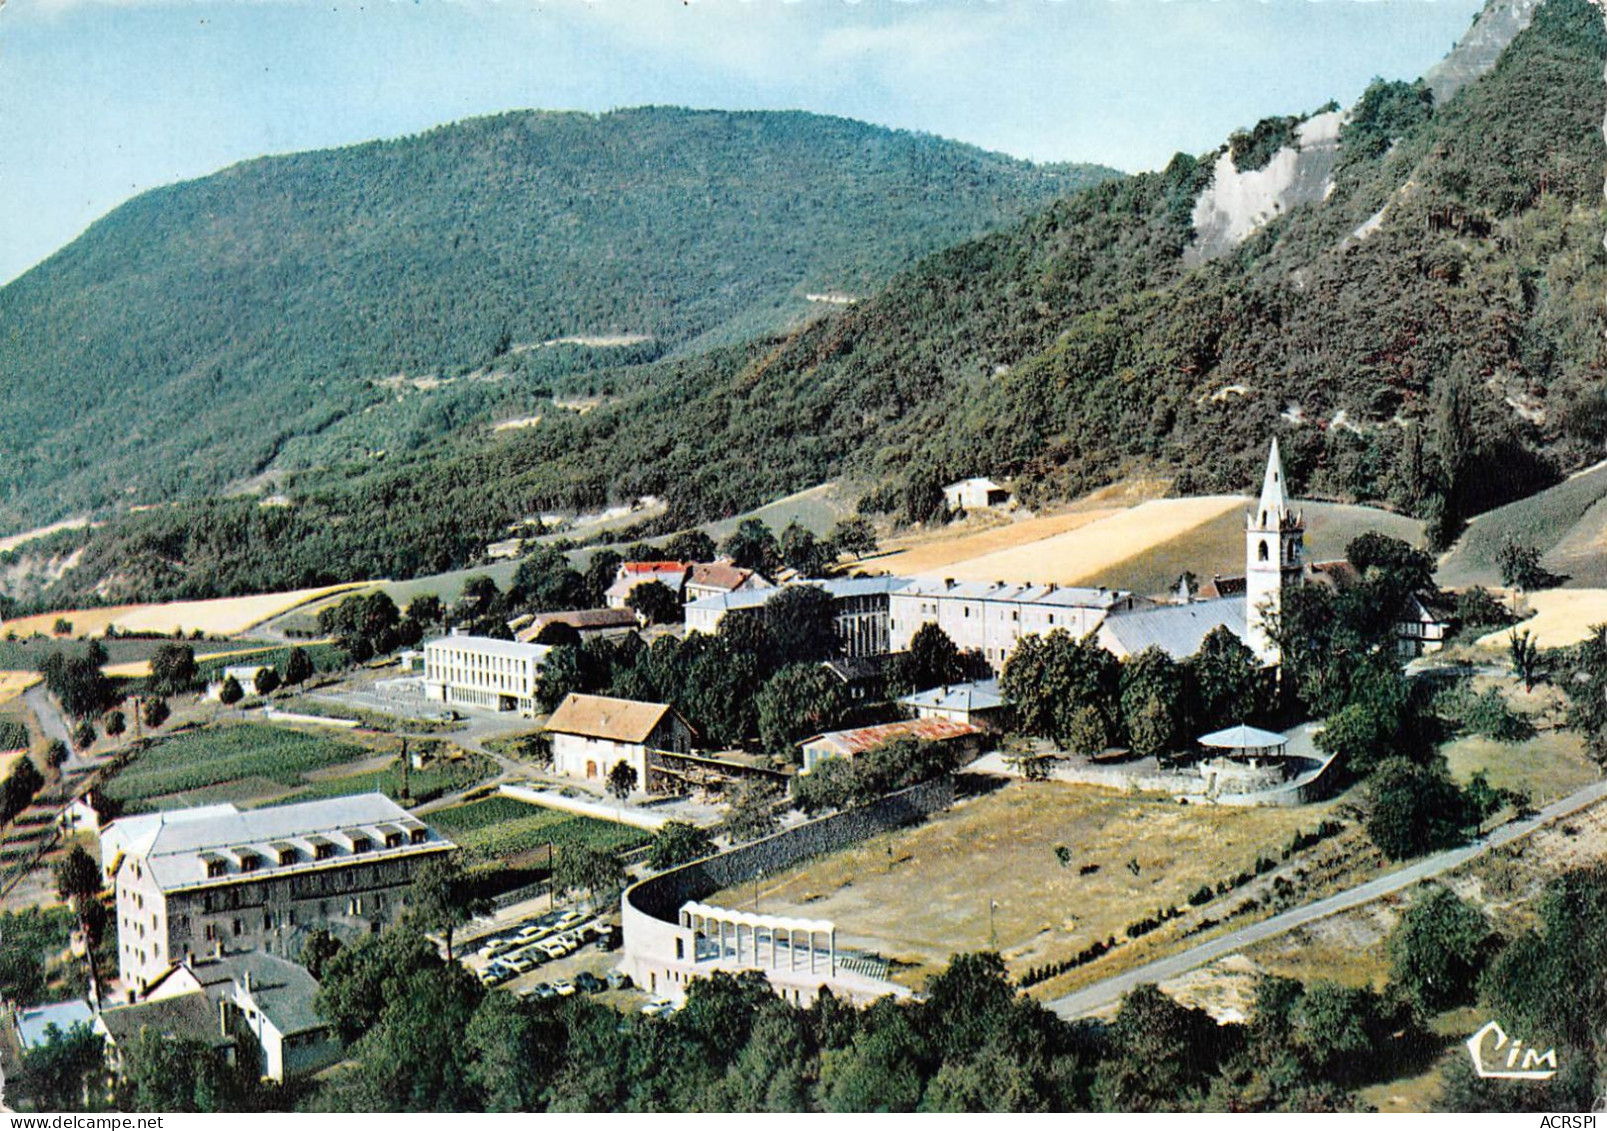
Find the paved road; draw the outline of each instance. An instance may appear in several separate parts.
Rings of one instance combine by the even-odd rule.
[[[1223,957],[1307,923],[1375,900],[1452,870],[1491,849],[1526,835],[1541,825],[1566,817],[1607,797],[1607,781],[1598,781],[1542,809],[1536,816],[1502,826],[1481,839],[1461,847],[1430,856],[1335,895],[1242,928],[1179,953],[1148,963],[1047,1003],[1058,1015],[1070,1019],[1097,1013],[1140,984],[1164,982]]]

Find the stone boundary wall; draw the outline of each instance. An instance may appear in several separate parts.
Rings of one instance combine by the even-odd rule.
[[[534,805],[638,828],[655,833],[671,820],[670,816],[644,812],[640,807],[611,805],[602,802],[566,797],[556,791],[540,790],[505,783],[497,787],[497,794]]]
[[[642,880],[626,890],[621,898],[624,949],[620,966],[640,988],[654,994],[682,997],[685,984],[700,973],[695,963],[694,931],[679,924],[679,910],[687,901],[699,901],[716,892],[858,842],[883,831],[915,823],[952,805],[955,794],[954,781],[948,777],[909,788],[871,803],[798,825],[763,839]],[[824,984],[851,995],[866,978],[837,980],[822,972],[803,995],[810,998]]]

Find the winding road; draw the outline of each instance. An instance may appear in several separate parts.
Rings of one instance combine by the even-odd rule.
[[[1573,814],[1607,797],[1607,779],[1590,785],[1541,809],[1535,816],[1509,823],[1466,845],[1427,857],[1340,893],[1238,929],[1180,952],[1148,963],[1045,1003],[1057,1014],[1069,1020],[1101,1012],[1140,984],[1163,982],[1305,924],[1376,900],[1450,871],[1496,847],[1520,838],[1541,826]]]

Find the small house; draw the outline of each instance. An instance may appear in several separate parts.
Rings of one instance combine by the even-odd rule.
[[[1010,492],[989,479],[976,477],[949,484],[943,488],[946,506],[952,511],[967,511],[983,509],[1004,505],[1010,501]]]
[[[638,788],[649,788],[650,759],[655,750],[684,755],[692,752],[694,734],[687,722],[670,705],[571,692],[565,698],[543,729],[551,738],[554,769],[563,774],[594,781],[605,781],[615,766],[623,761],[635,769]]]

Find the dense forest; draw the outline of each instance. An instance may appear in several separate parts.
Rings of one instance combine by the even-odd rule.
[[[538,425],[498,434],[467,428],[381,459],[349,460],[287,480],[293,507],[262,509],[251,500],[193,503],[126,517],[99,530],[54,597],[201,595],[369,576],[404,576],[466,563],[517,520],[543,510],[593,507],[652,493],[669,502],[663,528],[724,516],[837,475],[885,485],[863,500],[866,511],[896,509],[909,483],[977,473],[1008,479],[1029,505],[1073,494],[1137,472],[1171,475],[1179,492],[1238,489],[1255,479],[1269,433],[1280,433],[1293,486],[1305,494],[1383,503],[1428,518],[1434,541],[1447,543],[1470,515],[1542,486],[1599,455],[1607,435],[1600,295],[1607,287],[1603,253],[1601,69],[1607,46],[1600,13],[1585,0],[1548,0],[1491,71],[1439,106],[1424,83],[1375,82],[1347,117],[1331,194],[1278,216],[1228,256],[1187,268],[1194,202],[1209,180],[1215,155],[1178,156],[1162,171],[1107,182],[1060,199],[1014,225],[929,255],[870,298],[782,335],[657,357],[587,375],[610,396],[587,412],[547,412]],[[1275,140],[1288,132],[1282,118],[1244,136]]]
[[[9,457],[0,492],[0,525],[14,528],[91,508],[214,492],[270,467],[318,464],[412,446],[542,392],[590,391],[578,373],[782,329],[830,307],[807,296],[868,293],[919,256],[1017,219],[1049,199],[1117,174],[1101,167],[1031,164],[941,139],[804,113],[730,113],[651,108],[599,115],[525,112],[467,121],[410,138],[248,162],[200,180],[147,193],[115,210],[75,242],[0,292],[0,447]]]

